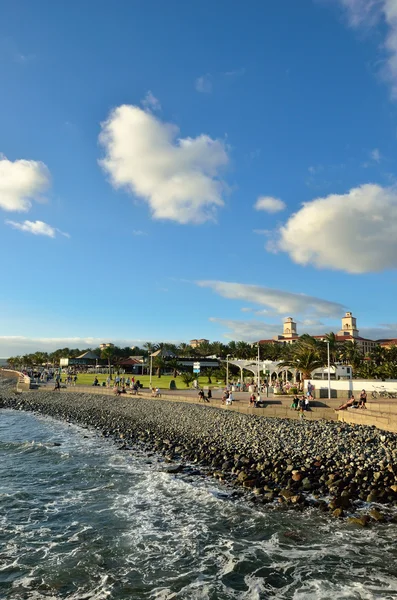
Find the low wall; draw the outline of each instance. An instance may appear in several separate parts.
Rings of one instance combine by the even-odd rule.
[[[371,398],[372,392],[384,390],[397,394],[397,381],[395,380],[382,382],[383,381],[378,380],[351,379],[353,380],[331,380],[330,384],[331,390],[331,398],[346,398],[350,397],[352,393],[358,397],[363,388],[366,390],[368,398]],[[328,380],[310,380],[315,389],[315,399],[328,398]],[[304,380],[304,389],[307,390],[307,385],[309,380]]]
[[[395,433],[397,433],[397,414],[392,412],[384,412],[367,409],[368,410],[352,409],[338,411],[338,421],[344,422],[353,425],[359,425],[374,426],[379,429]]]
[[[16,387],[17,391],[29,391],[31,383],[30,377],[18,371],[9,369],[0,369],[0,373],[8,377],[15,378],[17,381],[17,385]]]

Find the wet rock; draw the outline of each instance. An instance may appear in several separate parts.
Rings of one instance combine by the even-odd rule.
[[[354,525],[356,525],[360,527],[365,527],[367,526],[369,521],[369,517],[366,515],[362,515],[364,516],[354,517],[350,517],[348,518],[348,522]]]
[[[369,512],[369,516],[374,520],[379,522],[383,522],[385,519],[384,515],[380,511],[375,508],[372,508]]]

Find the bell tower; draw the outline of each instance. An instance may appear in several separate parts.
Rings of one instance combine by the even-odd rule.
[[[342,319],[342,329],[338,333],[338,335],[345,336],[349,335],[355,338],[358,337],[359,333],[356,322],[356,318],[352,316],[352,312],[346,312],[345,316]]]
[[[287,317],[283,324],[283,336],[284,338],[288,338],[297,337],[296,323],[294,322],[292,317]]]

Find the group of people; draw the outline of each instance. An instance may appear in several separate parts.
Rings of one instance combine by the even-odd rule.
[[[365,390],[363,389],[360,394],[359,400],[355,399],[353,392],[350,397],[346,402],[339,406],[336,410],[345,410],[349,408],[366,409],[367,395]]]
[[[255,393],[253,391],[250,397],[250,405],[254,407],[255,408],[260,408],[264,406],[264,402],[261,399],[260,392]]]
[[[232,405],[234,399],[232,391],[227,388],[225,388],[223,392],[221,402],[226,405]]]
[[[198,395],[199,401],[208,402],[212,399],[212,393],[210,389],[208,389],[207,395],[206,397],[205,393],[203,389],[200,389],[198,393]]]
[[[311,410],[310,405],[310,399],[312,399],[312,396],[308,395],[306,397],[302,395],[299,398],[298,395],[295,395],[291,404],[290,408],[293,410],[299,411],[301,412],[305,411],[309,411]]]

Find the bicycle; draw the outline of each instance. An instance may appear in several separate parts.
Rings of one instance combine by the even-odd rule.
[[[380,386],[380,388],[373,390],[371,395],[373,399],[382,398],[386,398],[391,399],[396,398],[396,393],[394,392],[390,392],[386,390],[385,386]]]

